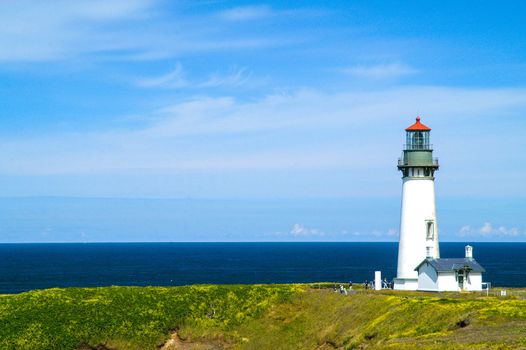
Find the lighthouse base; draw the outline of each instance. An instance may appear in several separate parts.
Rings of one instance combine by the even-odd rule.
[[[395,278],[394,281],[393,289],[398,290],[409,290],[413,291],[417,290],[418,286],[418,279],[416,278]]]

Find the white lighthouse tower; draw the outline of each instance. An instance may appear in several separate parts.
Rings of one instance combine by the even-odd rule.
[[[430,128],[422,124],[418,116],[415,123],[406,129],[406,144],[403,151],[403,155],[398,162],[398,168],[402,173],[403,184],[402,195],[400,232],[398,258],[397,276],[394,280],[394,289],[405,290],[416,290],[418,286],[418,272],[414,269],[426,258],[439,258],[438,232],[436,218],[434,176],[439,167],[438,160],[432,157],[432,146],[430,142]]]

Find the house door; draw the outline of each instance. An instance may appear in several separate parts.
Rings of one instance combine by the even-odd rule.
[[[464,271],[462,270],[461,269],[458,273],[458,285],[461,290],[465,289],[464,288]]]

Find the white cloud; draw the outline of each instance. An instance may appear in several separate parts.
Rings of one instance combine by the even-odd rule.
[[[165,173],[196,170],[202,171],[300,169],[350,170],[376,171],[390,165],[394,156],[389,150],[400,138],[400,125],[405,126],[414,112],[416,100],[437,121],[459,125],[471,125],[472,118],[481,117],[492,118],[503,113],[522,113],[526,108],[526,91],[522,89],[467,89],[419,86],[377,91],[328,93],[304,89],[286,93],[273,93],[259,99],[243,101],[228,97],[196,97],[167,106],[145,115],[143,126],[132,130],[105,130],[96,132],[53,134],[28,138],[21,136],[0,138],[0,148],[5,159],[10,160],[0,164],[0,174],[54,174],[126,172],[143,171]],[[393,131],[378,139],[369,137],[379,124]],[[354,137],[350,138],[341,130],[348,130]],[[368,145],[367,152],[363,152],[364,143]],[[502,135],[509,145],[509,137]],[[500,137],[491,132],[491,138]]]
[[[394,237],[394,236],[398,236],[398,230],[397,230],[393,228],[389,228],[387,232],[387,236]]]
[[[258,6],[249,6],[237,7],[226,10],[219,13],[219,17],[225,20],[230,21],[247,21],[265,18],[271,16],[273,13],[270,7],[265,5]]]
[[[479,232],[483,235],[487,235],[491,234],[494,230],[491,224],[491,223],[486,222],[479,230]]]
[[[399,77],[418,73],[418,70],[404,64],[398,63],[390,63],[388,64],[366,65],[358,65],[343,69],[344,72],[353,76],[364,78],[380,79],[391,78],[395,78]]]
[[[493,237],[515,237],[520,235],[519,229],[515,227],[510,228],[503,226],[495,227],[489,222],[485,222],[482,226],[478,227],[473,227],[469,225],[462,226],[459,232],[459,236],[464,237],[484,237],[488,238]]]
[[[472,231],[472,229],[470,225],[466,225],[462,227],[461,228],[459,231],[459,235],[463,237],[466,236],[470,235]]]
[[[314,90],[302,89],[288,93],[274,93],[257,100],[247,102],[237,101],[230,97],[213,98],[202,97],[163,108],[164,120],[150,130],[162,135],[232,133],[294,128],[304,128],[314,130],[326,127],[352,126],[357,127],[384,121],[392,122],[396,118],[403,124],[407,123],[408,118],[413,115],[415,100],[426,109],[427,114],[439,116],[444,119],[457,119],[459,114],[468,117],[480,114],[489,115],[499,109],[500,114],[507,109],[519,107],[526,108],[526,89],[464,89],[420,86],[400,88],[389,90],[361,92],[344,92],[329,94]],[[392,116],[395,110],[397,117]]]
[[[301,224],[296,224],[295,223],[290,231],[290,234],[295,237],[304,237],[321,236],[325,236],[325,232],[321,231],[320,229],[314,228],[308,228]]]
[[[351,231],[345,230],[341,231],[338,236],[341,240],[346,238],[351,240],[366,241],[395,241],[398,236],[398,229],[390,228],[386,230],[380,229],[374,229],[370,231],[369,230],[359,231]]]
[[[393,228],[390,228],[386,231],[376,229],[371,232],[371,235],[377,238],[381,237],[392,238],[398,236],[398,232],[397,230]]]

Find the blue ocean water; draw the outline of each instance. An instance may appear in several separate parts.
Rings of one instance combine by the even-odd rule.
[[[395,277],[398,243],[97,243],[91,244],[0,244],[0,293],[16,293],[29,290],[56,287],[89,287],[114,285],[161,286],[195,284],[279,283],[331,281],[352,281],[357,283],[372,279],[375,270],[381,270],[383,275],[389,279]],[[495,286],[507,286],[511,287],[526,286],[526,243],[474,243],[474,257],[487,269],[483,279]],[[464,257],[464,243],[440,243],[441,257]]]

